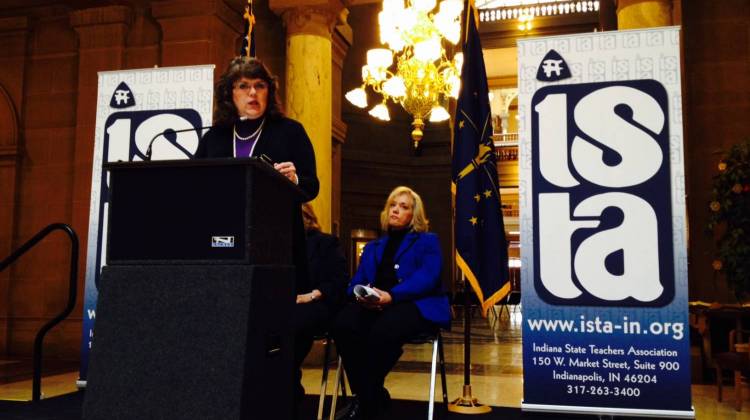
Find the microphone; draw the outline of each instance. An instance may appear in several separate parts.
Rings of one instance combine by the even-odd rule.
[[[189,152],[180,146],[176,141],[176,135],[177,133],[203,130],[213,128],[213,124],[208,126],[194,127],[185,129],[175,130],[171,128],[168,128],[163,131],[158,133],[149,141],[147,149],[145,155],[144,161],[151,161],[152,153],[152,148],[153,144],[158,137],[164,136],[169,142],[173,144],[180,149],[188,156],[190,156]]]

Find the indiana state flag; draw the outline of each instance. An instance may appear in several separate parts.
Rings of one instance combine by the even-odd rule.
[[[466,12],[467,23],[463,47],[464,59],[461,76],[461,89],[456,108],[452,164],[452,186],[455,196],[455,218],[456,262],[470,283],[478,297],[484,313],[511,291],[508,279],[508,255],[502,214],[495,153],[492,138],[492,128],[486,72],[472,3]]]

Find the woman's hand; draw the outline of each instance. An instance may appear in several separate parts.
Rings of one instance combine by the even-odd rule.
[[[380,308],[377,302],[364,299],[356,295],[355,299],[357,303],[363,306],[368,309],[373,310],[379,310]]]
[[[374,287],[372,287],[373,290],[377,292],[380,296],[379,302],[375,302],[378,306],[383,307],[392,303],[393,299],[389,292],[378,289]]]
[[[380,296],[378,301],[372,301],[368,300],[358,297],[356,297],[357,302],[362,305],[368,309],[375,310],[382,310],[386,306],[392,303],[393,300],[391,294],[387,292],[373,287],[372,289],[377,292]]]
[[[317,289],[315,289],[309,293],[297,295],[296,300],[296,304],[301,304],[310,303],[320,299],[322,297],[322,293]]]
[[[295,166],[293,162],[283,162],[279,163],[274,163],[274,168],[283,175],[296,184],[299,184],[299,180],[297,175]]]

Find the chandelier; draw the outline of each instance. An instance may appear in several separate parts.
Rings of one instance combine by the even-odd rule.
[[[361,108],[368,107],[366,90],[368,86],[382,97],[382,101],[369,110],[369,115],[387,122],[391,119],[386,104],[389,99],[403,107],[413,118],[411,135],[416,149],[423,135],[424,120],[429,116],[429,122],[445,121],[450,117],[445,107],[449,97],[457,98],[460,86],[460,71],[463,59],[462,53],[456,53],[452,59],[448,57],[443,40],[454,45],[459,42],[461,33],[460,15],[463,9],[463,0],[441,0],[437,13],[433,13],[437,0],[406,0],[406,8],[403,0],[384,0],[382,10],[379,14],[380,42],[389,47],[372,49],[367,52],[367,64],[362,67],[362,86],[348,92],[345,96],[352,104]]]

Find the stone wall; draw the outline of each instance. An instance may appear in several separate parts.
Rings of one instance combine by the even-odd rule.
[[[719,150],[726,150],[734,143],[750,137],[750,29],[750,2],[743,0],[726,0],[711,2],[697,2],[686,0],[682,2],[685,100],[683,113],[686,137],[686,162],[689,228],[689,260],[690,300],[729,302],[737,301],[727,289],[723,279],[712,270],[713,240],[705,234],[705,229],[711,196],[712,177],[718,172]]]
[[[10,1],[0,6],[0,163],[0,254],[3,258],[48,224],[58,222],[71,224],[81,240],[78,305],[69,318],[47,335],[45,356],[74,359],[78,357],[81,329],[81,306],[90,197],[97,82],[97,71],[214,63],[217,76],[239,50],[244,0],[173,0],[155,1],[131,0],[103,6],[94,1]],[[64,308],[67,297],[69,249],[68,240],[63,234],[55,233],[23,257],[9,269],[0,274],[0,357],[30,356],[34,336],[41,325]],[[280,20],[268,8],[267,1],[256,1],[258,56],[266,60],[274,72],[284,81],[284,31]]]

